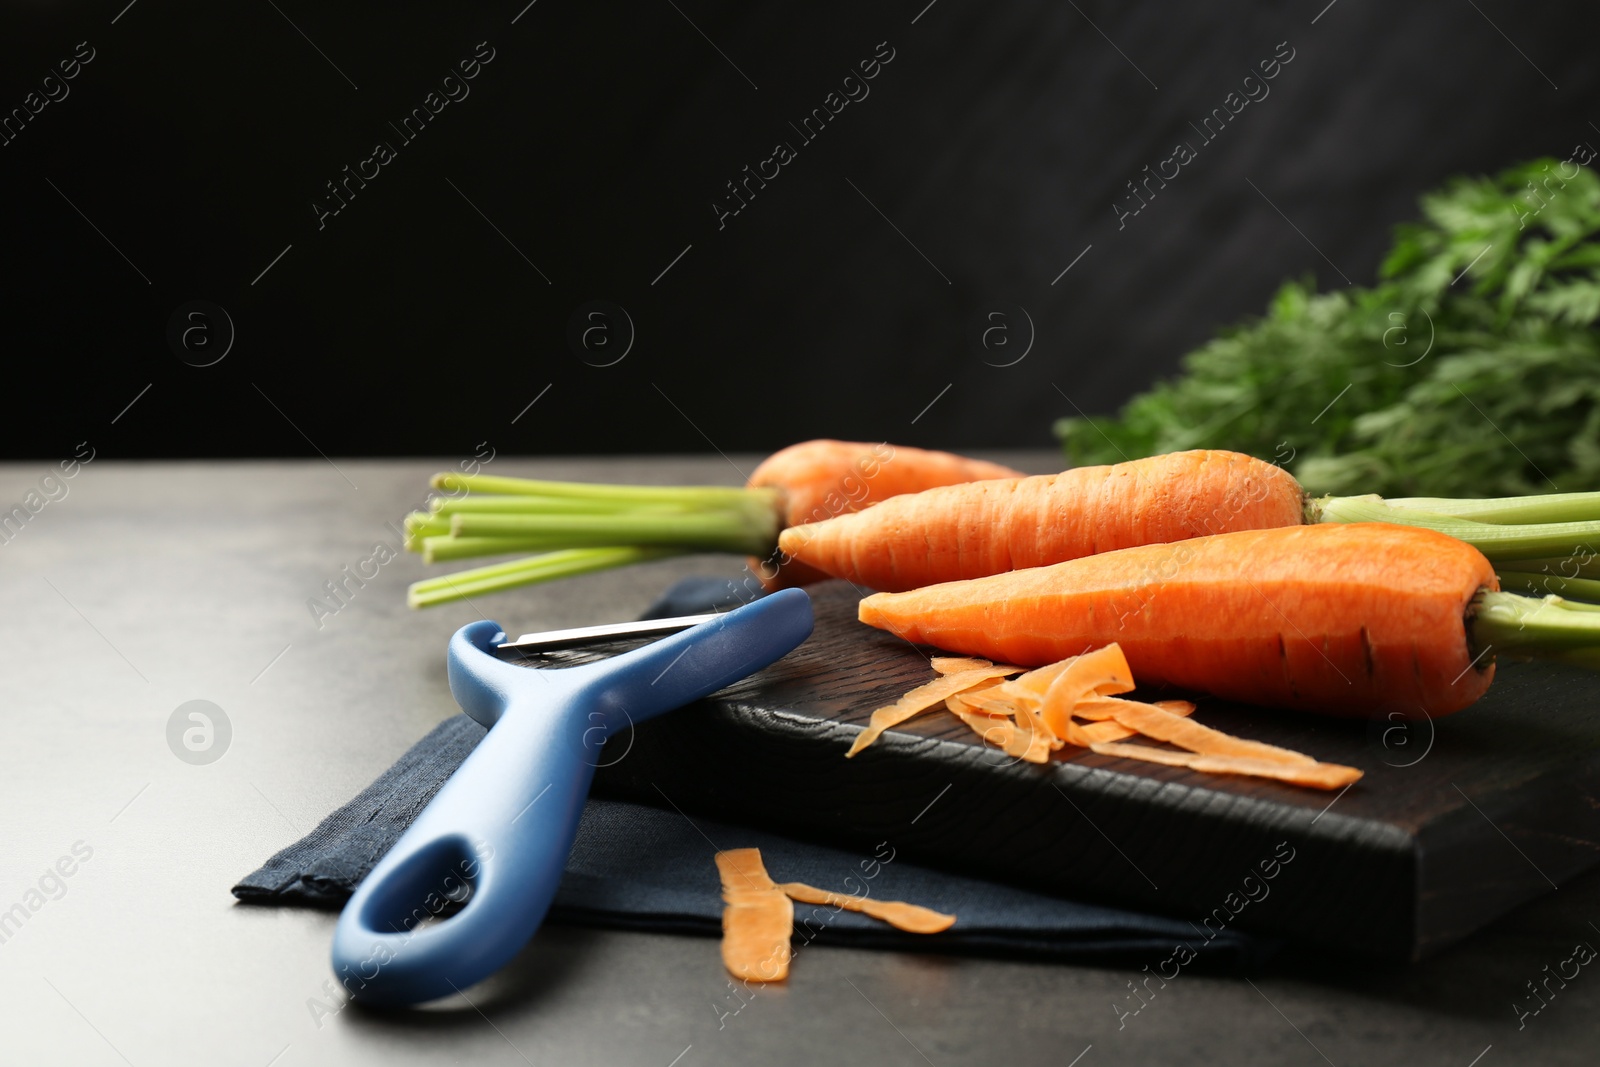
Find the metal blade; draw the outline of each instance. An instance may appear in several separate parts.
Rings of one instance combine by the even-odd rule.
[[[497,655],[512,651],[532,652],[579,647],[588,644],[628,637],[665,635],[674,633],[720,618],[718,612],[698,615],[592,626],[525,634],[513,641],[507,641],[496,646]]]

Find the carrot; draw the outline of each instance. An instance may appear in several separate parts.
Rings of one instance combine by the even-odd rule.
[[[865,598],[859,606],[860,621],[944,650],[1026,664],[1048,663],[1115,640],[1141,684],[1174,686],[1250,703],[1349,715],[1441,715],[1466,707],[1483,694],[1493,678],[1493,654],[1532,656],[1600,667],[1600,610],[1498,592],[1494,571],[1482,554],[1460,541],[1427,529],[1375,523],[1245,531],[1114,551],[1049,566]]]
[[[756,467],[743,488],[597,485],[451,473],[436,474],[431,485],[447,495],[431,499],[428,512],[415,512],[406,518],[406,547],[424,554],[426,562],[531,552],[541,555],[414,583],[408,602],[415,608],[484,593],[620,565],[638,559],[690,552],[731,552],[749,555],[760,585],[772,589],[815,581],[826,576],[778,552],[778,531],[850,512],[900,494],[979,479],[1020,477],[1005,466],[941,452],[884,444],[816,440],[785,448]]]
[[[844,515],[778,535],[781,551],[821,571],[882,591],[899,591],[936,583],[1046,565],[1134,545],[1181,540],[1225,530],[1296,525],[1304,519],[1303,495],[1296,480],[1282,469],[1234,452],[1189,451],[1109,466],[1079,468],[1052,475],[976,482],[904,495],[855,514]]]
[[[962,482],[1020,477],[1017,471],[1002,465],[945,452],[901,446],[819,439],[786,447],[766,459],[749,475],[748,486],[778,488],[783,495],[785,524],[792,527],[814,522],[894,496]]]
[[[1054,564],[1106,551],[1236,531],[1317,524],[1380,521],[1436,529],[1473,545],[1496,562],[1582,554],[1586,543],[1600,538],[1600,493],[1474,501],[1411,499],[1386,502],[1376,497],[1331,497],[1309,501],[1292,475],[1273,465],[1236,452],[1196,450],[1033,477],[980,481],[901,495],[865,510],[780,533],[780,550],[816,570],[882,591],[901,591],[926,585]]]
[[[784,527],[794,529],[858,510],[899,495],[978,480],[1017,478],[1019,472],[1001,465],[944,452],[907,447],[821,439],[790,446],[770,456],[752,472],[747,484],[751,487],[772,487],[781,492]],[[769,589],[808,584],[828,576],[781,554],[775,559],[752,560],[752,567]]]

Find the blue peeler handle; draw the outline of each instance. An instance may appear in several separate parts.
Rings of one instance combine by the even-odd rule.
[[[782,658],[810,635],[813,619],[809,597],[801,590],[784,590],[662,640],[607,660],[564,669],[536,670],[501,661],[492,651],[502,632],[492,621],[467,624],[451,638],[448,658],[450,687],[464,711],[490,728],[488,734],[356,890],[340,916],[333,939],[332,962],[336,976],[354,998],[373,1004],[404,1005],[432,1000],[464,989],[493,973],[518,953],[539,927],[557,891],[604,740],[619,730],[701,698]]]

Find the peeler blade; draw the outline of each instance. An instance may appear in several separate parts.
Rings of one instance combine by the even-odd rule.
[[[544,651],[580,647],[587,644],[630,637],[665,635],[679,632],[720,617],[719,613],[707,613],[698,615],[572,628],[525,634],[513,641],[509,640],[496,645],[496,654],[503,657],[512,652]]]

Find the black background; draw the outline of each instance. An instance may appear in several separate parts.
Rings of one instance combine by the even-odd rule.
[[[83,40],[96,57],[0,154],[9,455],[60,459],[88,438],[104,457],[467,454],[485,439],[503,453],[766,450],[809,436],[833,436],[957,447],[1049,445],[1053,417],[1112,409],[1222,325],[1259,310],[1282,278],[1313,273],[1322,286],[1369,283],[1394,223],[1413,215],[1416,195],[1452,173],[1488,171],[1600,137],[1589,121],[1600,16],[1591,2],[1515,6],[1507,0],[1232,2],[1203,5],[947,0],[862,4],[513,1],[462,13],[420,4],[110,2],[72,5],[9,4],[0,41],[0,111],[10,112]],[[1148,207],[1119,230],[1112,204],[1198,122],[1285,40],[1295,59]],[[860,102],[851,104],[723,230],[712,207],[728,181],[766,157],[882,41],[895,51]],[[187,365],[166,341],[172,313],[193,299],[221,305],[237,331],[227,357],[207,368]],[[410,145],[390,129],[484,40],[495,57]],[[610,348],[581,360],[567,338],[575,311],[594,299],[624,307],[637,335],[625,359],[605,368],[627,328],[613,322]],[[397,145],[397,158],[320,230],[312,204],[380,139]],[[999,320],[1012,347],[983,349],[977,337]]]

